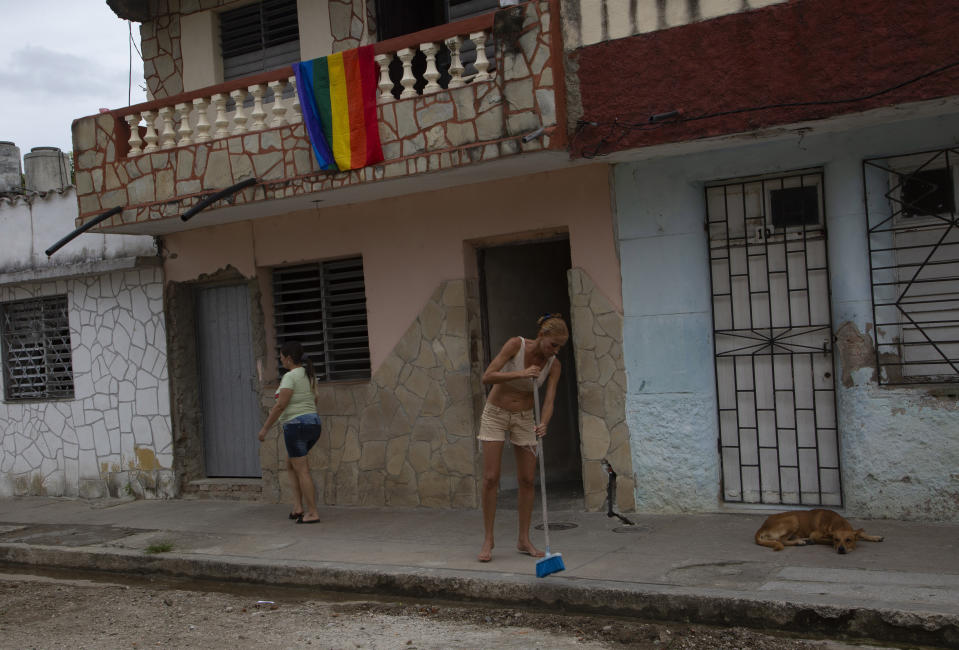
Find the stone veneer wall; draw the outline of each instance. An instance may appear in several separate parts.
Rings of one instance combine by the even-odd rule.
[[[0,302],[66,294],[68,299],[75,395],[73,399],[0,403],[0,496],[25,495],[76,496],[94,498],[132,494],[145,498],[174,496],[169,396],[167,373],[162,271],[159,266],[64,280],[0,287]]]
[[[442,283],[370,382],[320,385],[320,413],[323,423],[323,435],[308,457],[321,501],[330,505],[407,506],[470,508],[477,506],[477,450],[468,347],[465,283],[461,279]],[[264,492],[268,498],[289,499],[284,446],[277,426],[264,444],[263,463]],[[273,404],[274,385],[262,394],[264,410]]]
[[[571,330],[578,383],[579,418],[585,499],[587,510],[596,510],[604,508],[608,477],[600,462],[606,458],[617,474],[616,507],[621,511],[635,510],[635,485],[625,413],[626,375],[622,351],[623,317],[597,288],[583,270],[575,268],[567,272],[571,305]]]
[[[376,41],[375,1],[371,0],[328,0],[331,33],[333,38],[333,52],[338,52],[357,47]]]
[[[150,96],[157,100],[183,92],[183,64],[181,48],[180,16],[213,9],[232,3],[235,0],[153,0],[151,8],[152,20],[140,25],[142,54],[144,63],[144,76]],[[329,0],[329,12],[334,52],[350,49],[376,40],[375,6],[372,0]]]
[[[123,213],[112,218],[111,226],[175,217],[204,198],[209,190],[222,188],[254,176],[264,183],[234,195],[233,204],[267,201],[338,189],[346,186],[457,168],[508,156],[550,148],[552,139],[549,133],[524,144],[519,137],[539,127],[556,125],[549,1],[526,4],[522,33],[518,35],[519,51],[505,55],[493,81],[470,84],[462,88],[378,105],[377,112],[385,162],[349,172],[328,173],[318,169],[302,123],[126,158],[126,126],[120,116],[105,114],[78,119],[73,126],[77,189],[81,217],[91,216],[117,205],[127,206]]]

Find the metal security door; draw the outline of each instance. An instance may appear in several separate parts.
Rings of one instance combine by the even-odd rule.
[[[829,283],[821,171],[815,170],[780,176],[723,182],[706,188],[713,310],[716,383],[717,387],[724,500],[730,502],[837,506],[842,504],[835,405]]]
[[[203,417],[206,472],[208,477],[260,477],[259,446],[255,434],[262,424],[262,417],[257,403],[256,384],[252,344],[248,288],[244,284],[203,288],[197,291],[196,308],[197,341]]]

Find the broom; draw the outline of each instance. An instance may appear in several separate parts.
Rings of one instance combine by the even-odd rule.
[[[541,497],[543,513],[543,528],[545,537],[546,555],[536,562],[536,575],[541,578],[566,569],[564,564],[561,553],[552,554],[550,550],[549,533],[544,455],[542,437],[538,441],[538,450],[541,490]],[[534,412],[535,417],[534,422],[538,427],[540,421],[540,410],[538,388],[533,378]]]

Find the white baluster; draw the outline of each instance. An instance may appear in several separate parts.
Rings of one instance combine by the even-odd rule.
[[[476,59],[474,63],[477,73],[474,78],[474,81],[485,81],[490,79],[491,75],[487,72],[489,64],[485,49],[485,45],[488,35],[484,32],[475,32],[470,34],[470,40],[475,44],[476,50]]]
[[[462,40],[461,36],[453,36],[444,41],[451,54],[451,62],[449,72],[451,78],[448,85],[450,89],[461,87],[465,85],[462,76],[464,71],[464,67],[461,62],[460,51]]]
[[[221,138],[229,136],[229,121],[226,115],[226,104],[228,99],[228,95],[224,93],[213,94],[211,99],[215,107],[216,113],[214,120],[214,125],[216,129],[214,133],[214,138]]]
[[[129,147],[128,156],[136,156],[142,154],[142,140],[139,133],[139,129],[140,115],[136,114],[127,114],[124,118],[130,129],[130,137],[128,140]]]
[[[394,101],[394,97],[392,93],[393,83],[389,76],[389,66],[393,59],[393,54],[377,54],[374,58],[380,69],[380,78],[378,84],[378,88],[380,92],[379,99],[380,103],[384,103]]]
[[[230,96],[235,101],[235,111],[233,121],[234,123],[233,134],[241,134],[247,132],[246,124],[248,119],[243,107],[245,101],[248,93],[245,89],[237,89],[230,92]]]
[[[434,93],[442,89],[438,82],[440,74],[436,66],[436,55],[439,49],[436,43],[424,43],[420,45],[420,50],[426,55],[426,68],[424,72],[424,77],[427,82],[423,90],[423,94],[429,94]]]
[[[178,132],[179,137],[178,142],[178,146],[187,146],[193,143],[192,137],[193,131],[190,121],[190,116],[193,108],[192,103],[184,102],[177,103],[175,107],[176,111],[179,115],[180,121]]]
[[[165,106],[158,109],[159,117],[162,121],[162,129],[160,133],[160,149],[168,149],[176,146],[176,134],[174,126],[174,108],[171,106]]]
[[[150,153],[159,149],[157,144],[158,140],[158,135],[155,126],[155,120],[157,113],[153,111],[143,111],[141,114],[146,124],[146,131],[144,137],[146,145],[142,153]]]
[[[250,126],[250,131],[259,131],[266,128],[266,124],[265,120],[267,114],[263,107],[263,100],[268,87],[264,84],[255,84],[248,88],[253,97],[254,103],[251,113],[252,122]]]
[[[302,114],[299,93],[299,88],[297,87],[295,75],[288,77],[288,82],[293,90],[293,94],[290,109],[291,107],[291,114],[289,120],[291,124],[294,124],[302,122]]]
[[[412,72],[412,60],[415,54],[413,48],[403,48],[396,53],[403,65],[403,75],[400,81],[403,89],[399,98],[403,99],[417,96],[417,92],[413,88],[416,82],[416,80]]]
[[[197,115],[196,132],[196,136],[195,141],[199,143],[209,141],[211,137],[210,133],[211,125],[209,121],[207,111],[210,102],[205,98],[197,98],[193,100],[193,105]]]
[[[279,80],[271,81],[267,84],[274,94],[270,126],[275,127],[285,126],[289,123],[286,117],[287,109],[285,102],[282,96],[284,94],[287,84],[287,80]]]

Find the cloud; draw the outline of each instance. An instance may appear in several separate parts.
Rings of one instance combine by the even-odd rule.
[[[52,50],[45,47],[28,45],[11,52],[5,66],[0,67],[0,87],[15,89],[17,93],[47,98],[89,98],[94,99],[114,97],[113,102],[117,101],[117,89],[125,87],[129,70],[121,68],[108,68],[90,58]]]

